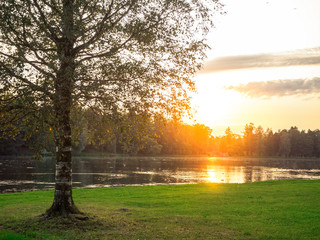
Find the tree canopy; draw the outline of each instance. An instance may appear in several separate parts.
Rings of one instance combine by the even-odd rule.
[[[2,112],[12,112],[18,109],[21,117],[41,111],[47,116],[52,113],[54,100],[57,94],[58,79],[67,66],[71,70],[68,77],[72,80],[68,84],[72,97],[72,102],[87,107],[91,106],[108,111],[130,109],[136,111],[148,110],[180,113],[188,108],[188,91],[195,89],[191,77],[200,66],[205,55],[205,50],[209,47],[203,39],[212,25],[212,9],[216,9],[220,6],[217,1],[156,0],[152,1],[132,0],[121,1],[113,0],[97,0],[93,1],[77,0],[68,1],[30,0],[9,0],[0,2],[0,44],[1,104]]]
[[[47,216],[62,215],[78,212],[73,203],[71,191],[71,142],[72,130],[71,112],[74,107],[89,108],[111,114],[119,112],[132,112],[138,114],[144,111],[179,115],[189,108],[188,91],[194,90],[194,84],[191,77],[201,65],[208,47],[205,37],[212,25],[214,12],[221,10],[221,4],[216,0],[8,0],[0,2],[0,118],[2,135],[17,134],[22,122],[31,133],[43,128],[53,133],[56,147],[56,177],[55,200]]]

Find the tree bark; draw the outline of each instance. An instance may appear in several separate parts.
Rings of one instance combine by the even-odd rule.
[[[67,217],[71,214],[79,213],[79,210],[75,206],[72,197],[72,154],[71,125],[70,114],[72,103],[72,96],[71,92],[72,86],[72,77],[74,69],[72,61],[67,61],[61,65],[56,84],[56,99],[54,103],[55,111],[55,120],[56,124],[55,128],[56,158],[55,187],[54,201],[51,207],[46,214],[48,217],[61,216]]]
[[[54,199],[51,208],[47,210],[46,215],[48,217],[62,216],[67,217],[71,214],[75,214],[80,213],[73,201],[72,194],[72,161],[71,128],[70,114],[72,105],[72,94],[74,86],[75,58],[73,51],[74,44],[73,21],[73,0],[63,0],[63,7],[62,28],[63,36],[59,41],[57,48],[60,63],[60,67],[54,83],[55,91],[54,107],[55,111],[55,132],[56,154],[55,190]]]
[[[67,217],[71,214],[76,214],[80,212],[75,205],[73,201],[72,194],[72,158],[71,137],[70,114],[70,109],[68,106],[68,102],[71,102],[71,94],[69,94],[69,98],[65,98],[64,100],[60,102],[60,105],[56,106],[57,129],[56,144],[56,161],[55,184],[55,191],[53,203],[50,209],[46,213],[46,217],[51,217],[60,216]]]
[[[55,187],[54,201],[51,207],[46,214],[48,217],[61,216],[68,217],[70,214],[79,213],[79,210],[75,206],[72,197],[72,160],[71,129],[70,114],[72,103],[72,92],[74,65],[72,57],[68,57],[61,66],[55,85],[56,91],[56,98],[54,103],[55,111],[55,120],[56,124],[55,128],[56,158]]]

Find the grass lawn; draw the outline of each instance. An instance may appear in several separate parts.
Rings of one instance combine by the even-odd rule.
[[[61,218],[47,220],[37,217],[50,207],[53,197],[53,191],[40,191],[20,193],[0,194],[0,239],[180,239],[306,239],[320,239],[320,180],[285,180],[239,184],[206,184],[162,186],[124,187],[93,189],[77,189],[73,191],[74,200],[78,207],[89,216],[89,220],[85,221],[79,220],[73,221]]]

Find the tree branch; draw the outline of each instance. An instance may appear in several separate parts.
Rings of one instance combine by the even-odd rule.
[[[53,94],[52,94],[43,88],[33,83],[27,79],[21,76],[16,74],[13,70],[9,68],[4,64],[1,62],[0,61],[0,66],[10,75],[18,79],[29,86],[34,90],[39,91],[43,93],[49,97],[49,98],[53,99]]]
[[[45,0],[42,0],[46,6],[47,5],[49,7],[59,15],[63,14],[62,13],[61,10],[60,12],[56,5],[53,5],[57,2],[53,1],[50,1],[54,4],[47,3],[49,2]]]
[[[89,56],[79,60],[79,64],[80,63],[84,61],[96,58],[106,57],[111,56],[115,53],[120,49],[122,48],[134,37],[135,33],[133,33],[129,38],[117,47],[114,47],[112,48],[107,52],[102,53],[98,54],[92,54],[92,55],[93,56]],[[87,54],[87,55],[91,55],[91,54]]]
[[[106,31],[112,28],[119,22],[129,13],[133,6],[133,0],[131,3],[128,7],[128,8],[124,13],[120,15],[120,17],[107,28],[105,26],[106,21],[119,12],[122,8],[123,7],[119,7],[115,12],[110,15],[109,14],[111,13],[112,9],[112,5],[114,5],[114,1],[112,0],[111,4],[110,2],[109,8],[107,12],[104,16],[100,23],[97,24],[98,28],[98,29],[94,35],[86,42],[80,45],[74,49],[75,53],[77,53],[81,51],[82,49],[86,48],[97,41]],[[123,4],[124,7],[127,4]]]
[[[29,13],[32,18],[36,23],[41,30],[42,27],[40,26],[45,26],[45,32],[48,37],[56,43],[58,43],[59,39],[55,32],[57,31],[55,30],[49,25],[43,12],[38,4],[37,0],[33,0],[34,3],[40,15],[41,19],[43,22],[43,24],[40,23],[35,16],[35,15],[32,11],[30,3],[28,6]]]
[[[43,65],[48,66],[47,63],[43,64],[42,62],[35,61],[31,61],[24,57],[24,56],[20,58],[4,53],[0,51],[0,54],[7,57],[20,62],[24,62],[29,64],[41,73],[49,77],[54,78],[56,77],[52,74],[53,73],[48,72],[41,68],[36,65],[36,64],[40,64]]]

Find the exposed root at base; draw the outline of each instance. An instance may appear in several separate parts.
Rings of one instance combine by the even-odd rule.
[[[53,204],[50,209],[49,209],[41,216],[44,217],[46,219],[54,218],[56,217],[60,217],[72,219],[84,220],[88,220],[90,218],[86,216],[85,216],[83,212],[81,212],[74,204],[72,207],[68,206],[60,205]]]

